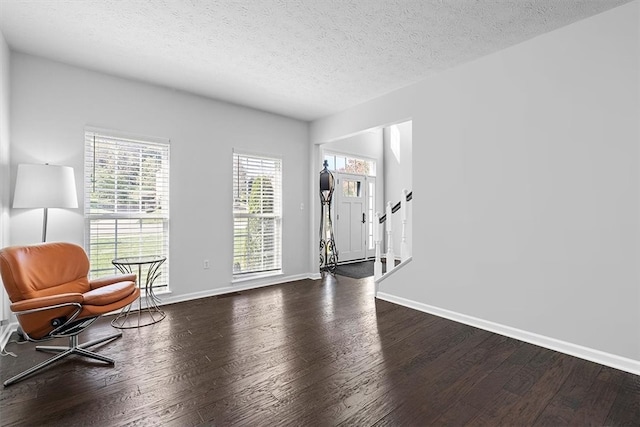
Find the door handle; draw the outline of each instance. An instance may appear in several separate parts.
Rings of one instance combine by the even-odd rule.
[[[362,213],[362,222],[363,224],[367,222],[366,221],[365,213]]]

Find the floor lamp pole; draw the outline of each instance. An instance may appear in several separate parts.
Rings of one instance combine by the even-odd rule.
[[[47,225],[48,213],[48,208],[46,207],[42,209],[44,209],[43,218],[42,238],[42,243],[46,242]]]

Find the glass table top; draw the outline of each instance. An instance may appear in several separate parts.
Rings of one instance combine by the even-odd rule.
[[[117,258],[111,261],[114,264],[131,265],[150,264],[160,262],[164,262],[167,258],[164,256],[149,255],[147,256],[141,256],[127,257]]]

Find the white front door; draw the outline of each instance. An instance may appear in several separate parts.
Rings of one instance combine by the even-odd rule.
[[[338,252],[338,261],[342,262],[363,259],[367,256],[367,238],[368,234],[367,201],[368,186],[366,177],[357,175],[335,173],[336,185],[334,192],[336,205],[335,214],[335,234],[336,248]]]

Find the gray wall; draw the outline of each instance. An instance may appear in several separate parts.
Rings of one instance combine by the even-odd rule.
[[[636,361],[640,362],[640,298],[638,261],[640,257],[639,98],[639,4],[635,1],[440,74],[351,109],[311,123],[311,144],[409,118],[413,118],[414,261],[382,283],[379,290],[415,305],[429,306],[560,342]]]
[[[232,277],[232,149],[281,157],[283,162],[283,275],[274,281],[305,277],[310,273],[309,240],[299,231],[309,228],[308,201],[308,172],[305,166],[309,156],[308,123],[152,85],[110,76],[15,52],[11,61],[12,107],[11,152],[12,179],[18,163],[48,163],[74,166],[79,194],[79,206],[83,206],[82,187],[85,125],[135,134],[171,139],[170,273],[169,284],[173,294],[162,299],[171,301],[211,294],[214,290],[231,287]],[[52,209],[49,215],[48,240],[64,240],[84,244],[84,224],[82,208],[75,210]],[[39,241],[42,211],[37,210],[13,209],[11,213],[11,243],[26,244]],[[211,260],[211,269],[203,269],[203,259]]]
[[[8,245],[9,243],[10,169],[10,59],[10,51],[2,34],[0,31],[0,248]],[[8,308],[8,298],[3,286],[0,292],[0,321],[8,320],[10,316],[10,311]],[[2,336],[5,331],[8,331],[8,327],[0,327],[0,343],[2,340]]]

